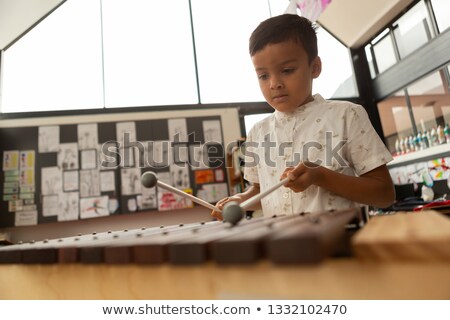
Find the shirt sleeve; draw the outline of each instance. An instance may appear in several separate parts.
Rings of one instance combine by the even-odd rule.
[[[245,142],[245,148],[244,159],[245,163],[244,170],[244,179],[252,183],[259,183],[259,179],[258,168],[259,164],[257,152],[257,146],[258,142],[254,140],[256,128],[254,126],[250,131]]]
[[[387,163],[393,159],[392,156],[375,130],[372,125],[365,109],[359,105],[352,105],[347,111],[346,115],[347,131],[347,158],[357,174],[362,175],[378,167]]]

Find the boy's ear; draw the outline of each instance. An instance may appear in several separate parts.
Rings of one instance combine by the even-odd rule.
[[[319,56],[318,56],[313,60],[312,65],[312,76],[314,79],[318,77],[321,73],[322,65],[321,60]]]

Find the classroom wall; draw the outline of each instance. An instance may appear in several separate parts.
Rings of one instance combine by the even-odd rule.
[[[94,232],[135,228],[205,221],[210,219],[209,210],[196,205],[194,208],[190,208],[171,211],[158,211],[140,212],[72,221],[42,223],[37,225],[9,227],[0,228],[0,232],[8,233],[12,241],[28,241],[73,236],[79,233],[84,234]],[[161,111],[154,112],[150,111],[122,113],[114,113],[91,115],[62,116],[20,119],[8,119],[0,121],[0,130],[7,128],[17,128],[35,126],[59,125],[91,123],[135,121],[146,119],[167,119],[216,116],[220,117],[222,128],[223,142],[225,146],[233,143],[240,138],[240,128],[239,117],[237,108],[220,108],[216,109]],[[12,214],[9,212],[1,212],[0,214]]]

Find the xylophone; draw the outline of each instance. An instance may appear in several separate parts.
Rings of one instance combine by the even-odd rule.
[[[315,214],[301,214],[289,216],[274,216],[270,218],[261,218],[245,219],[236,225],[219,221],[212,221],[187,224],[114,231],[81,235],[70,237],[25,243],[21,243],[0,247],[0,264],[20,263],[29,264],[76,263],[137,264],[158,264],[167,263],[177,265],[190,265],[213,261],[219,264],[246,264],[265,259],[277,264],[317,263],[330,256],[334,255],[339,246],[346,237],[346,226],[359,215],[359,208],[339,211],[326,212]]]

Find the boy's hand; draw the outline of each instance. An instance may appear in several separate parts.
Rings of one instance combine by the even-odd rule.
[[[281,180],[288,177],[292,180],[286,183],[285,187],[289,188],[295,192],[301,192],[307,189],[311,185],[317,185],[321,179],[322,173],[321,167],[317,164],[310,162],[303,162],[295,167],[286,168],[281,176]]]
[[[240,203],[244,201],[243,200],[240,196],[234,195],[236,196],[227,197],[220,200],[216,203],[216,207],[217,207],[221,210],[223,210],[224,205],[229,202],[231,202],[231,201]],[[218,219],[218,220],[222,221],[223,219],[222,213],[217,211],[212,211],[210,215],[214,218]]]

